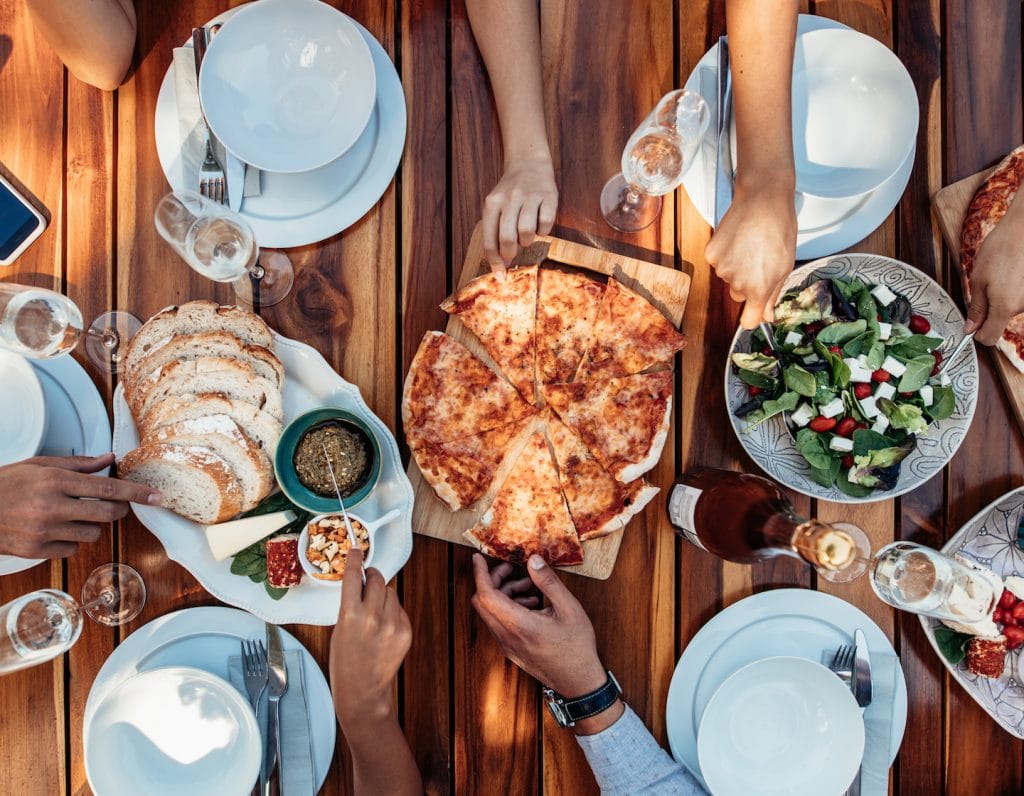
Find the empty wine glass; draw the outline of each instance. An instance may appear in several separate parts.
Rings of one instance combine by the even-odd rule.
[[[262,306],[271,306],[283,300],[290,293],[294,279],[294,273],[290,260],[282,253],[276,252],[260,261],[260,251],[251,228],[240,215],[194,192],[178,191],[163,196],[154,212],[154,223],[159,233],[194,271],[214,281],[233,284],[238,301],[257,310]]]
[[[606,183],[600,197],[601,212],[607,223],[620,232],[637,232],[649,226],[661,212],[663,195],[669,193],[679,186],[709,125],[710,118],[707,104],[699,94],[679,89],[666,94],[628,140],[622,155],[621,170]]]
[[[137,332],[141,325],[140,321],[129,313],[121,311],[108,312],[101,315],[85,330],[81,311],[71,299],[64,295],[48,289],[9,283],[0,283],[0,346],[29,358],[44,359],[63,355],[73,350],[84,336],[86,356],[96,366],[109,373],[117,373],[122,361],[124,344]]]

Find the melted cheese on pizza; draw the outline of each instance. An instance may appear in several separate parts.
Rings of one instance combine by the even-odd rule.
[[[536,317],[537,379],[542,384],[571,381],[594,334],[594,327],[605,288],[602,284],[580,274],[543,268],[539,276],[539,288]]]

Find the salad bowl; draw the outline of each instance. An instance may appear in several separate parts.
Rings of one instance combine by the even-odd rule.
[[[762,354],[761,332],[739,329],[733,339],[725,377],[728,418],[744,449],[765,473],[786,486],[811,497],[846,503],[866,503],[888,499],[911,491],[942,470],[962,443],[976,408],[979,364],[971,344],[938,374],[938,365],[963,337],[963,316],[948,294],[926,274],[895,259],[869,254],[844,254],[818,260],[793,271],[785,284],[774,327],[776,340],[788,354],[779,366]]]

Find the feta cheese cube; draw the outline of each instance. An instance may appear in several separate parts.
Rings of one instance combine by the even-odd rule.
[[[896,388],[890,383],[884,382],[879,384],[873,396],[877,399],[887,399],[892,400],[896,393]]]
[[[880,321],[878,322],[879,330],[879,339],[883,341],[890,339],[892,330],[892,324]]]
[[[862,365],[857,358],[845,358],[844,361],[851,370],[851,382],[871,382],[871,371]]]
[[[890,423],[889,419],[883,414],[879,413],[872,428],[873,431],[880,434],[884,434],[889,427]]]
[[[882,369],[897,377],[901,377],[905,373],[906,367],[892,356],[887,356],[882,364]]]
[[[828,403],[818,408],[822,416],[830,418],[837,416],[843,413],[845,409],[842,399],[838,397]]]
[[[807,403],[802,403],[790,414],[790,418],[798,427],[804,427],[815,417],[815,413],[811,405]]]
[[[940,386],[947,387],[951,386],[951,380],[949,376],[946,372],[941,372],[939,382]]]
[[[876,400],[874,396],[870,396],[859,401],[860,407],[862,412],[867,419],[871,419],[877,417],[880,413],[876,405]]]
[[[868,368],[868,359],[867,355],[862,354],[857,357],[857,361],[861,368]]]
[[[934,397],[933,394],[933,388],[929,385],[924,385],[920,390],[920,394],[923,402],[926,407],[932,405]]]
[[[784,339],[784,345],[797,346],[802,342],[803,336],[801,333],[794,330],[789,331]]]
[[[837,436],[833,436],[830,441],[829,446],[832,450],[843,453],[853,452],[854,444],[852,440],[844,437]]]
[[[887,306],[897,298],[896,294],[884,285],[878,285],[870,292],[880,304],[884,306]]]

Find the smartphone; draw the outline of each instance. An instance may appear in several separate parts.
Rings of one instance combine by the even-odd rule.
[[[46,223],[44,218],[7,180],[0,176],[0,265],[11,265],[45,229]]]

